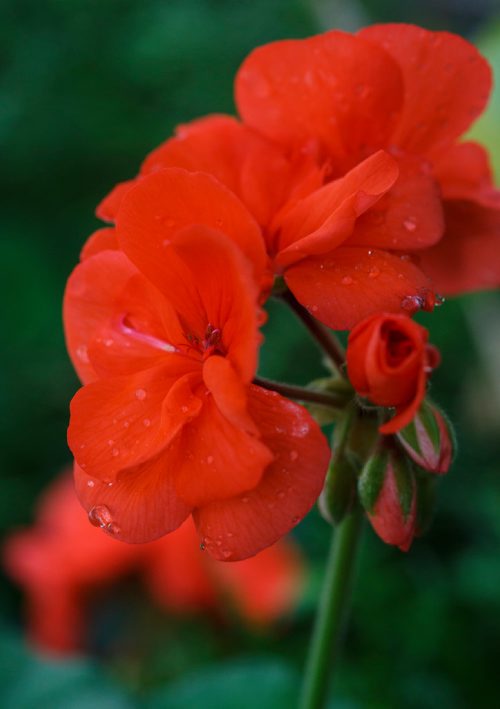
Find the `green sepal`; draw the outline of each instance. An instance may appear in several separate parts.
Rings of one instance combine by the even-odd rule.
[[[351,510],[356,498],[356,488],[357,478],[355,470],[344,454],[342,456],[332,459],[327,475],[325,485],[318,502],[320,511],[323,517],[331,524],[336,525],[340,523],[343,519]]]
[[[389,460],[389,451],[378,446],[374,453],[368,459],[362,469],[358,482],[358,492],[361,503],[363,507],[368,513],[372,512],[377,501],[383,485]]]

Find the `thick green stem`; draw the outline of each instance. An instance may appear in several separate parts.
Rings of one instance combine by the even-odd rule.
[[[333,534],[329,556],[306,667],[300,702],[300,709],[320,709],[324,707],[329,684],[336,668],[341,638],[347,614],[355,568],[356,555],[363,518],[362,510],[358,507],[336,527]]]

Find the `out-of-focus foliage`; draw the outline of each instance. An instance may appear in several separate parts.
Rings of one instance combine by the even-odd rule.
[[[3,532],[30,522],[37,494],[70,458],[65,443],[68,401],[78,386],[65,352],[59,313],[64,283],[86,236],[97,226],[92,209],[113,184],[134,174],[145,153],[167,136],[175,124],[212,111],[232,111],[232,79],[239,62],[252,47],[277,38],[304,36],[335,22],[335,3],[300,0],[43,0],[4,0],[0,36],[3,68],[0,83],[0,143],[2,147],[0,260],[2,264],[0,412],[2,420],[0,526]],[[484,342],[497,325],[487,315],[500,304],[496,296],[477,295],[450,302],[421,321],[431,329],[433,341],[442,349],[444,365],[435,373],[432,394],[457,426],[460,449],[456,465],[440,485],[438,513],[432,531],[407,554],[385,547],[366,529],[352,619],[341,669],[336,679],[337,707],[378,709],[489,708],[498,704],[496,653],[500,639],[500,457],[498,427],[500,404],[489,376]],[[304,659],[329,532],[315,511],[297,531],[297,537],[314,566],[314,581],[296,615],[266,635],[223,626],[207,618],[169,619],[148,605],[133,582],[101,600],[91,632],[97,664],[47,662],[24,650],[19,639],[22,629],[19,593],[5,582],[0,593],[0,617],[9,627],[0,637],[0,706],[15,709],[42,706],[68,708],[150,706],[189,707],[198,705],[244,707],[237,697],[227,703],[238,687],[260,707],[290,706]],[[485,34],[485,49],[500,76],[500,30],[484,25],[495,2],[394,3],[387,0],[366,0],[366,4],[343,2],[353,17],[365,16],[367,22],[411,19],[429,26],[468,32],[472,26]],[[262,375],[304,383],[323,374],[315,346],[295,331],[292,317],[272,303],[261,367]],[[489,112],[474,133],[488,143],[500,171],[500,93],[498,89]]]

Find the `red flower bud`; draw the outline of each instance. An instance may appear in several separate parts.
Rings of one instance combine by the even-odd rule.
[[[427,344],[428,331],[404,315],[381,313],[366,319],[360,323],[352,330],[348,340],[347,359],[348,372],[351,383],[358,393],[377,405],[396,408],[396,415],[381,427],[380,431],[385,434],[395,433],[411,421],[425,395],[427,376],[439,362],[439,352],[432,346]]]
[[[449,469],[454,456],[454,437],[451,425],[444,415],[434,404],[424,401],[413,420],[397,434],[398,439],[405,451],[417,465],[430,472],[440,474],[446,473]]]
[[[415,535],[416,529],[417,506],[416,483],[414,474],[406,457],[394,449],[388,449],[380,448],[367,461],[361,474],[358,485],[360,500],[367,513],[370,522],[374,530],[381,539],[388,544],[397,546],[403,551],[408,551]]]

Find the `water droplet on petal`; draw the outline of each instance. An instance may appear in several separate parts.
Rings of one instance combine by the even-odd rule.
[[[114,457],[118,457],[120,453],[119,449],[117,448],[113,448],[112,451],[112,456]]]
[[[89,521],[93,526],[103,528],[112,523],[112,519],[111,514],[107,506],[103,505],[97,505],[92,507],[88,514]]]
[[[291,522],[294,526],[295,525],[300,521],[300,517],[298,516],[293,516]]]
[[[76,353],[78,358],[84,363],[89,363],[89,359],[87,347],[88,346],[82,345],[77,348]]]
[[[221,556],[225,559],[229,559],[227,558],[231,557],[232,553],[230,550],[224,549],[225,550],[221,550]]]
[[[117,524],[112,522],[108,524],[107,524],[105,528],[105,532],[106,531],[110,534],[114,535],[119,534],[121,530]]]
[[[87,481],[87,486],[91,488],[93,488],[95,486],[95,482],[91,480]]]
[[[143,421],[143,425],[147,428],[151,425],[151,420],[149,418],[145,418]]]
[[[349,276],[344,276],[341,281],[342,284],[347,286],[352,284],[353,283],[353,279]]]
[[[290,453],[290,459],[292,462],[297,460],[298,458],[298,453],[296,450],[292,450]]]
[[[146,391],[143,389],[137,389],[135,393],[136,398],[141,401],[145,399],[146,397]]]
[[[425,303],[424,299],[420,296],[416,295],[410,295],[404,297],[401,302],[401,307],[408,312],[412,313],[422,308]]]
[[[182,407],[181,405],[181,410],[183,413],[187,413],[189,409],[188,406],[184,405]]]
[[[210,454],[207,458],[207,464],[211,465],[214,461],[214,457],[211,455]]]
[[[369,278],[373,279],[377,278],[380,274],[380,269],[377,267],[375,266],[371,268],[369,272]]]
[[[406,230],[410,232],[414,232],[416,230],[417,226],[417,222],[416,217],[412,216],[410,216],[404,220],[403,225]]]
[[[171,244],[171,240],[169,239],[165,239],[162,241],[162,245],[165,247],[167,247]]]

